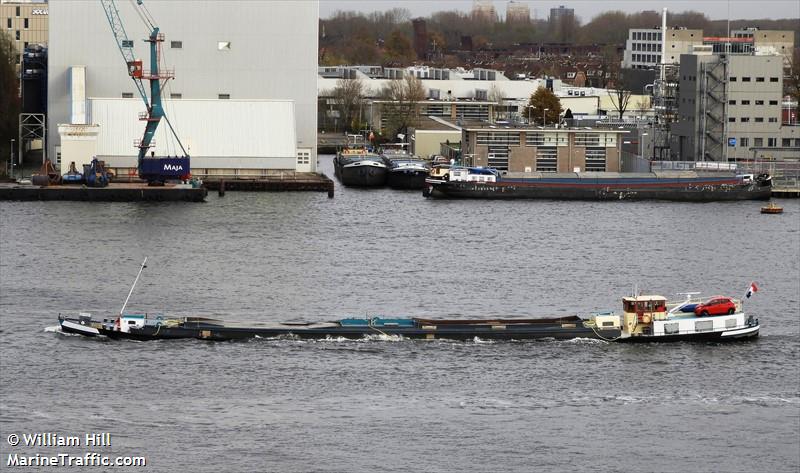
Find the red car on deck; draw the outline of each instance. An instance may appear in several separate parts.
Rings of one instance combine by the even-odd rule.
[[[730,297],[722,296],[716,296],[701,304],[698,304],[694,311],[696,315],[701,316],[721,315],[730,314],[734,314],[736,310],[736,305]]]

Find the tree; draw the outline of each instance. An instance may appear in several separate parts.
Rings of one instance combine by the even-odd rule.
[[[331,94],[339,111],[344,126],[346,130],[358,130],[362,123],[355,123],[361,121],[360,113],[361,113],[364,101],[364,85],[360,78],[348,79],[342,79],[338,80]]]
[[[500,109],[506,97],[506,95],[502,89],[495,84],[492,84],[489,90],[487,95],[488,101],[494,103],[493,110],[494,119],[497,119],[500,115]]]
[[[416,56],[410,41],[405,34],[398,30],[393,30],[385,44],[385,49],[390,61],[405,63],[412,61]]]
[[[540,87],[531,95],[528,106],[525,109],[525,116],[528,117],[530,123],[541,125],[559,123],[562,109],[559,99],[552,91],[544,87]]]
[[[625,112],[628,108],[632,93],[628,84],[624,71],[618,64],[617,67],[612,67],[607,73],[609,85],[614,88],[608,88],[607,92],[611,100],[612,105],[619,115],[619,119],[623,118]]]
[[[11,37],[3,30],[0,34],[0,162],[7,162],[11,152],[11,139],[16,139],[18,134],[18,119],[20,111],[20,102],[18,97],[19,85],[19,80],[15,71],[16,59],[18,55]],[[0,166],[0,173],[5,173],[6,166]]]
[[[416,126],[418,122],[418,103],[425,99],[425,87],[420,79],[408,74],[403,79],[389,80],[381,91],[381,97],[386,101],[382,111],[387,123],[385,132],[392,137],[399,133],[407,134],[408,127]]]

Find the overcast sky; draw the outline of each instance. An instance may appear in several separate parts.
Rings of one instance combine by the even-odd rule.
[[[662,1],[640,0],[621,0],[537,1],[519,0],[515,3],[525,3],[529,5],[533,17],[546,20],[550,8],[562,5],[574,9],[584,24],[601,12],[611,10],[622,10],[626,12],[635,12],[645,10],[661,10],[664,6],[673,11],[695,10],[703,13],[712,19],[727,19],[730,10],[730,19],[800,18],[800,0],[668,0]],[[325,19],[338,10],[351,10],[365,12],[380,11],[398,7],[408,9],[413,16],[427,16],[436,11],[451,10],[470,11],[473,4],[473,0],[439,0],[433,1],[411,0],[320,0],[320,16]],[[495,0],[494,4],[499,14],[504,15],[508,0]]]

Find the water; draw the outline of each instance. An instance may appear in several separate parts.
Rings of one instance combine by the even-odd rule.
[[[106,455],[146,455],[150,472],[268,471],[283,472],[462,471],[798,471],[800,463],[800,202],[782,200],[783,216],[760,215],[760,202],[695,204],[661,203],[430,201],[411,191],[337,189],[334,200],[321,193],[228,193],[223,199],[211,194],[206,204],[0,203],[0,455],[5,467],[8,453],[84,453],[86,448],[9,447],[6,435],[45,431],[71,435],[100,431],[112,433],[112,448],[89,449]],[[635,289],[667,295],[689,290],[740,297],[753,280],[761,289],[745,306],[762,320],[762,335],[755,343],[627,346],[587,340],[506,343],[378,340],[207,342],[111,342],[53,333],[57,313],[113,314],[121,305],[144,255],[149,262],[129,309],[252,321],[319,320],[368,315],[446,317],[549,316],[619,308],[621,298]],[[332,176],[329,156],[322,167]]]

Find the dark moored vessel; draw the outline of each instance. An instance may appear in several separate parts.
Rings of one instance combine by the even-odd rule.
[[[430,165],[427,161],[416,158],[404,152],[384,152],[382,156],[388,165],[387,180],[387,185],[392,188],[397,189],[423,189],[425,185],[425,180],[429,175],[430,169]]]
[[[387,172],[387,164],[380,156],[363,150],[346,149],[339,152],[334,159],[334,171],[336,176],[343,185],[350,187],[381,187],[386,184]]]
[[[427,178],[423,194],[427,197],[496,199],[545,199],[568,200],[659,200],[701,202],[742,200],[768,200],[771,195],[771,176],[762,173],[754,179],[748,175],[701,174],[693,171],[678,172],[670,171],[639,173],[590,172],[557,174],[553,173],[520,173],[512,172],[501,174],[495,170],[484,168],[454,168],[440,178]]]

